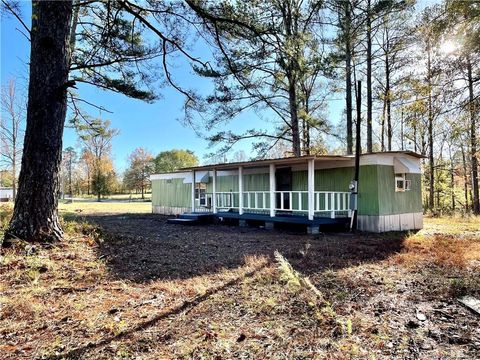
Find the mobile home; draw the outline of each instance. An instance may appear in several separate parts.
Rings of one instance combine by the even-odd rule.
[[[1,187],[0,188],[0,202],[14,201],[13,200],[13,188]]]
[[[186,168],[176,172],[152,175],[152,213],[171,215],[187,214],[208,214],[222,218],[236,218],[241,221],[264,220],[267,225],[277,222],[299,222],[315,228],[323,224],[348,223],[354,208],[358,209],[357,229],[375,232],[417,230],[423,228],[423,220],[421,188],[421,155],[406,151],[361,154],[360,160],[357,205],[353,204],[356,198],[351,195],[350,185],[354,176],[354,155],[340,155],[309,156],[218,164]]]

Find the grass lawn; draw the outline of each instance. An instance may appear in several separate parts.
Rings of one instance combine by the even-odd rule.
[[[113,201],[107,200],[109,201],[96,202],[94,199],[90,201],[76,201],[72,203],[62,202],[59,203],[59,212],[64,215],[68,214],[71,215],[75,214],[80,215],[105,214],[134,213],[151,213],[152,209],[152,206],[150,202],[141,202]]]
[[[479,317],[461,306],[456,299],[466,293],[480,298],[480,219],[425,219],[425,229],[416,234],[324,234],[312,236],[290,231],[270,231],[221,225],[185,226],[167,224],[165,217],[150,214],[150,204],[75,203],[61,205],[62,214],[81,214],[76,220],[64,221],[66,241],[49,249],[21,244],[3,251],[0,269],[0,357],[7,359],[172,359],[176,358],[213,359],[262,358],[289,359],[386,359],[470,359],[479,358],[480,350]]]

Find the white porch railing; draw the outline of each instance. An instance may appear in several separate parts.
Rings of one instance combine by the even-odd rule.
[[[238,209],[239,205],[237,204],[239,204],[238,200],[239,194],[238,192],[216,192],[216,206],[221,209],[224,208]],[[208,194],[212,196],[214,195],[212,194]]]
[[[349,212],[349,192],[316,191],[314,194],[314,213],[329,213],[330,218],[335,218],[337,213],[342,212],[342,213]],[[308,191],[275,191],[275,211],[308,212]],[[266,211],[270,210],[270,191],[244,191],[242,195],[243,197],[243,209],[254,211]],[[216,205],[218,209],[239,209],[239,192],[216,192]],[[208,198],[213,198],[213,193],[208,193],[204,195]]]
[[[275,191],[276,197],[276,206],[275,210],[288,211],[308,211],[308,191]]]
[[[245,209],[254,210],[270,210],[270,191],[243,191],[243,197],[244,201],[243,202]]]
[[[330,212],[330,217],[335,218],[336,212],[348,212],[350,217],[349,206],[349,201],[350,199],[349,192],[337,192],[319,191],[314,192],[315,203],[314,210],[316,212]]]

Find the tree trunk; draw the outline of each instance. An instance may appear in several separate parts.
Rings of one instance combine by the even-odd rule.
[[[57,212],[63,129],[67,110],[66,96],[67,92],[70,55],[68,43],[72,11],[72,1],[33,1],[32,6],[32,21],[29,88],[27,112],[27,120],[21,171],[20,171],[18,192],[13,215],[5,235],[5,239],[18,238],[28,241],[44,242],[61,240],[63,234],[58,218]]]
[[[16,138],[13,142],[12,147],[13,147],[12,162],[12,200],[15,201],[16,197],[16,161],[17,163],[16,154],[16,150],[17,152],[16,145]]]
[[[386,110],[386,97],[385,95],[383,102],[383,106],[381,124],[381,151],[385,151],[385,128]]]
[[[464,188],[465,208],[465,212],[468,213],[469,209],[469,205],[468,192],[469,192],[468,188],[468,184],[467,165],[465,152],[463,146],[461,146],[462,158],[463,169],[464,181]]]
[[[87,195],[90,195],[91,183],[90,172],[87,168]]]
[[[372,42],[371,29],[371,16],[370,12],[371,8],[371,0],[367,0],[367,52],[366,56],[367,66],[367,75],[366,73],[367,81],[367,153],[373,152],[372,135],[372,108],[373,104],[372,95]]]
[[[392,130],[391,111],[391,100],[390,77],[390,66],[389,62],[388,53],[386,54],[385,65],[386,88],[385,92],[386,102],[386,112],[387,134],[387,147],[388,151],[392,151],[392,140],[393,134]]]
[[[413,130],[414,146],[414,152],[417,152],[418,151],[417,146],[417,128],[415,122],[413,125]]]
[[[432,211],[434,210],[434,153],[433,144],[434,146],[433,137],[433,118],[432,97],[431,62],[431,56],[430,43],[427,46],[427,72],[428,94],[428,133],[429,155],[429,172],[430,170],[429,179],[429,210]]]
[[[452,157],[450,154],[450,165],[451,167],[450,172],[451,192],[451,198],[452,212],[455,212],[456,205],[455,192],[455,187],[454,170],[455,172],[454,162]]]
[[[311,146],[310,131],[311,127],[308,118],[303,120],[303,137],[304,151],[304,155],[310,155],[311,153]],[[309,101],[310,97],[309,92],[305,90],[303,95],[304,97],[304,110],[307,117],[309,116]]]
[[[471,61],[469,56],[467,56],[467,72],[468,78],[469,100],[470,124],[471,168],[472,166],[472,191],[473,195],[472,204],[473,213],[476,215],[480,214],[479,186],[478,179],[478,166],[477,151],[476,128],[476,117],[475,100],[473,86],[472,66]]]
[[[301,146],[299,125],[298,116],[298,107],[296,89],[295,79],[290,76],[289,80],[289,104],[291,124],[292,138],[292,149],[294,156],[298,157],[301,156]]]
[[[352,82],[351,59],[351,36],[350,31],[351,13],[350,8],[349,1],[345,1],[345,32],[344,36],[345,46],[345,57],[346,79],[346,109],[347,131],[347,154],[353,154],[353,132],[352,109]]]
[[[401,112],[401,129],[400,134],[401,146],[401,150],[404,151],[404,124],[403,109]]]

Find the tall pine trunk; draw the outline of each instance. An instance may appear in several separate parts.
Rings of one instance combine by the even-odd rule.
[[[453,158],[450,151],[450,176],[451,196],[451,200],[452,212],[455,212],[456,208],[455,189],[455,167]]]
[[[12,200],[15,201],[16,197],[17,186],[16,183],[16,175],[17,167],[16,169],[17,162],[17,158],[16,154],[17,148],[16,139],[16,135],[14,135],[14,140],[12,145],[13,149],[12,158]]]
[[[390,65],[388,51],[385,56],[385,73],[386,87],[385,91],[386,113],[387,137],[387,147],[388,151],[392,151],[392,141],[393,133],[392,129],[391,108],[391,97],[390,74]]]
[[[69,39],[72,11],[72,1],[33,1],[32,6],[32,20],[29,87],[28,95],[27,120],[21,169],[19,177],[18,192],[13,215],[5,235],[6,239],[18,238],[28,241],[48,242],[60,240],[63,234],[59,221],[57,212],[59,185],[59,177],[62,149],[62,139],[67,106],[66,100],[70,57]]]
[[[371,31],[372,33],[371,24],[371,13],[370,15],[371,7],[371,0],[367,0],[367,52],[366,56],[367,66],[367,75],[366,73],[367,81],[367,152],[373,152],[372,135],[372,108],[373,104],[372,95],[372,38]]]
[[[463,145],[461,145],[462,161],[463,169],[464,185],[464,189],[465,209],[465,213],[469,213],[469,202],[468,195],[469,191],[468,186],[468,179],[467,164],[465,151]]]
[[[430,42],[427,45],[427,74],[428,96],[428,131],[429,161],[429,199],[428,204],[430,212],[434,210],[434,179],[435,181],[434,172],[434,152],[433,145],[434,147],[433,136],[433,117],[432,94],[432,82],[431,53]]]
[[[381,151],[385,151],[385,128],[386,110],[386,96],[384,96],[383,103],[382,115],[381,124]]]
[[[353,154],[353,132],[352,109],[352,71],[351,58],[352,56],[350,27],[351,17],[351,13],[350,8],[349,1],[345,1],[345,31],[344,36],[345,46],[345,50],[346,86],[346,109],[347,131],[347,154]]]
[[[289,90],[288,88],[289,98],[290,122],[292,134],[292,149],[294,156],[298,157],[301,156],[301,141],[299,124],[298,115],[298,111],[297,94],[295,80],[293,77],[289,79]]]
[[[471,62],[470,57],[467,56],[467,75],[468,79],[469,99],[470,125],[470,136],[471,156],[472,178],[472,195],[473,193],[472,205],[473,213],[477,215],[480,214],[479,184],[478,181],[478,166],[477,151],[476,128],[476,117],[475,100],[473,86],[472,66]]]

